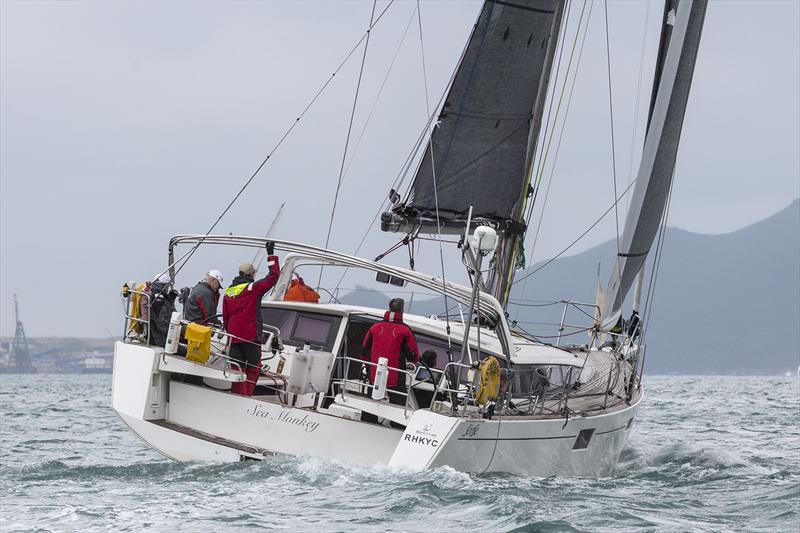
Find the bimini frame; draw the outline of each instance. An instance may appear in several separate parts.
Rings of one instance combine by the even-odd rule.
[[[168,258],[170,279],[175,283],[175,248],[179,245],[189,245],[196,246],[203,244],[249,247],[263,249],[268,241],[274,243],[276,250],[286,252],[284,259],[284,267],[273,291],[272,299],[280,299],[289,286],[295,267],[312,261],[316,264],[362,269],[397,277],[453,300],[467,307],[470,305],[472,290],[464,286],[444,281],[440,278],[395,266],[383,264],[315,246],[271,238],[229,235],[178,235],[170,240]],[[514,343],[502,306],[492,295],[482,291],[476,311],[494,325],[494,331],[502,347],[507,362],[510,367]]]

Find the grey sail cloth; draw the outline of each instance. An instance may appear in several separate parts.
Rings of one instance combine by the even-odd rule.
[[[548,52],[550,39],[557,39],[563,0],[499,0],[485,2],[439,117],[439,123],[432,136],[405,201],[393,210],[401,216],[435,217],[436,207],[433,176],[435,172],[440,218],[464,220],[471,205],[474,217],[500,221],[514,219],[528,179],[525,168],[530,136],[536,137],[539,133],[531,128],[532,121],[541,121],[541,109],[535,118],[534,107],[540,94],[542,102],[553,54]]]
[[[681,132],[707,5],[707,0],[680,0],[672,30],[650,122],[647,132],[643,154],[620,245],[620,249],[607,290],[605,308],[602,313],[601,330],[607,331],[613,328],[620,318],[623,303],[638,273],[643,267],[659,227],[668,200]]]

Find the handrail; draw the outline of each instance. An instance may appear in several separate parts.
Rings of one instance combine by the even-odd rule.
[[[336,358],[347,362],[345,369],[345,378],[335,381],[331,379],[331,385],[338,384],[346,385],[348,383],[362,388],[366,387],[367,390],[374,389],[374,384],[368,382],[350,380],[347,376],[349,373],[350,363],[353,362],[367,366],[378,366],[378,364],[365,360],[348,356],[340,356]],[[411,363],[413,370],[402,369],[387,366],[388,370],[399,372],[411,377],[412,379],[416,372],[417,367]],[[405,409],[408,410],[410,408],[409,403],[410,394],[408,392],[404,393],[400,391],[393,390],[392,392],[406,397]],[[341,391],[343,397],[346,396],[346,386],[342,386]]]
[[[125,320],[123,339],[127,339],[133,330],[133,326],[129,326],[129,322],[135,322],[143,324],[143,331],[146,332],[145,339],[146,344],[149,345],[150,341],[150,332],[149,311],[151,300],[151,295],[144,291],[138,291],[133,288],[128,288],[127,293],[124,297],[126,301],[126,310],[123,316]],[[146,306],[148,309],[148,320],[141,318],[132,316],[132,300],[129,294],[137,294],[147,299]]]
[[[598,314],[600,309],[597,304],[583,302],[564,299],[558,301],[552,302],[553,305],[564,304],[564,306],[559,323],[545,322],[538,322],[534,325],[551,326],[555,327],[555,335],[537,335],[521,329],[516,321],[514,323],[520,329],[514,330],[514,334],[526,339],[532,336],[531,342],[543,342],[539,339],[555,339],[555,346],[559,347],[562,337],[591,331],[596,328],[595,318]],[[593,324],[587,327],[585,324],[570,324],[566,322],[567,317],[567,313],[570,308],[574,308],[587,317],[593,320]],[[581,308],[588,308],[597,312],[593,315]],[[575,331],[564,333],[565,329],[574,329]]]
[[[293,262],[305,258],[311,259],[329,265],[357,268],[385,273],[403,279],[439,294],[444,294],[465,305],[469,304],[471,297],[471,290],[463,286],[415,271],[367,260],[322,248],[284,240],[244,236],[222,235],[180,235],[172,238],[169,244],[169,269],[170,277],[174,282],[175,272],[174,247],[179,244],[211,244],[263,248],[268,241],[274,243],[275,249],[290,252],[284,259],[284,267],[273,291],[273,297],[280,297],[288,287],[293,270]],[[497,337],[510,364],[513,342],[503,308],[495,298],[489,294],[483,293],[476,306],[479,313],[496,325]]]
[[[462,416],[466,415],[468,402],[469,399],[475,400],[474,391],[474,381],[469,383],[465,383],[466,387],[464,391],[457,389],[453,389],[448,377],[448,367],[460,367],[468,371],[473,369],[471,365],[467,365],[459,362],[448,362],[442,370],[442,374],[434,389],[432,404],[436,399],[440,392],[446,392],[451,394],[451,407],[456,414],[458,413],[458,397],[463,394],[467,401],[463,401],[464,409]],[[442,388],[441,384],[447,382],[449,386]],[[455,394],[455,398],[452,398],[452,394]],[[456,382],[460,384],[460,379]]]

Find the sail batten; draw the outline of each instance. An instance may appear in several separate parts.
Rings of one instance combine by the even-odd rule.
[[[438,117],[438,122],[419,164],[413,181],[403,201],[382,217],[383,231],[461,233],[466,223],[466,215],[472,206],[475,224],[490,222],[504,234],[520,234],[525,230],[519,216],[519,206],[527,186],[526,163],[530,156],[530,136],[538,137],[538,128],[531,128],[540,122],[538,101],[542,84],[546,86],[552,57],[550,40],[557,39],[560,17],[563,12],[563,0],[490,0],[485,2]],[[436,223],[437,206],[440,224]]]
[[[671,0],[672,5],[678,4],[673,17],[666,15],[662,36],[667,35],[669,44],[665,54],[662,68],[657,69],[656,78],[657,90],[654,95],[643,154],[620,245],[620,249],[606,293],[605,307],[603,311],[601,329],[608,331],[616,325],[620,318],[623,303],[650,250],[664,214],[672,182],[679,142],[695,65],[708,0]]]

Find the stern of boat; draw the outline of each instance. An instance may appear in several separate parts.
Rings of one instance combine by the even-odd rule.
[[[174,431],[163,425],[168,413],[169,375],[159,370],[159,363],[164,349],[117,341],[114,348],[114,361],[112,381],[112,407],[128,427],[149,446],[171,459],[186,460],[239,461],[250,454],[200,438]]]

